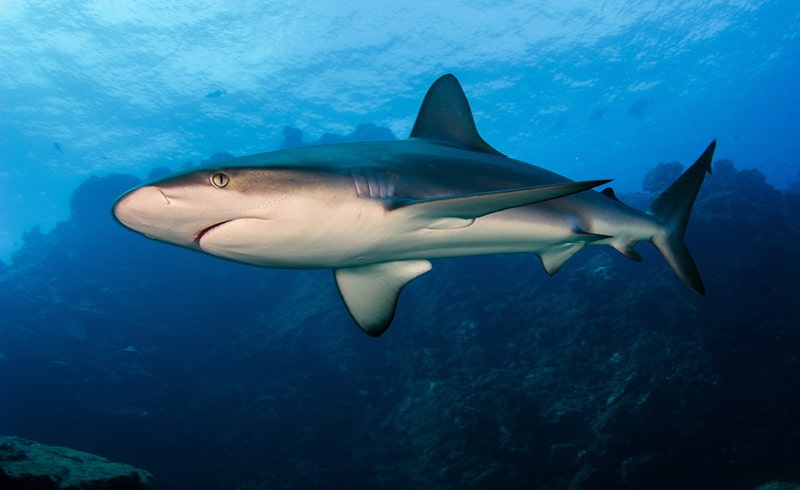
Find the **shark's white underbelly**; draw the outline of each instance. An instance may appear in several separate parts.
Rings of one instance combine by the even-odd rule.
[[[453,219],[448,221],[426,222],[404,214],[386,210],[378,203],[366,205],[362,202],[337,206],[320,206],[274,220],[249,218],[233,220],[209,230],[199,241],[200,248],[209,254],[264,267],[289,268],[334,268],[353,267],[382,262],[492,254],[523,253],[547,254],[550,250],[576,241],[575,230],[584,226],[576,215],[548,211],[546,207],[535,210],[519,208],[498,212],[472,220]]]

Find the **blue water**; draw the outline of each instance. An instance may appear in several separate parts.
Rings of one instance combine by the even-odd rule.
[[[533,8],[522,2],[364,5],[216,4],[0,1],[0,321],[0,432],[85,450],[152,470],[160,488],[256,489],[261,488],[752,488],[771,480],[800,481],[800,397],[798,269],[800,194],[798,167],[798,34],[800,7],[788,1],[575,4],[545,1]],[[643,208],[653,199],[641,184],[659,162],[691,163],[711,139],[718,139],[715,167],[699,196],[686,239],[710,293],[703,299],[684,287],[650,245],[641,244],[644,264],[631,263],[612,250],[583,250],[550,278],[532,255],[436,260],[433,271],[405,288],[394,324],[381,339],[368,338],[354,326],[338,297],[330,272],[266,270],[234,264],[145,239],[117,225],[108,212],[113,199],[158,168],[178,169],[224,151],[236,156],[297,144],[297,129],[307,143],[349,135],[363,122],[377,125],[373,132],[356,132],[356,139],[407,135],[426,88],[446,71],[460,78],[484,139],[502,152],[577,179],[613,178],[621,200]]]

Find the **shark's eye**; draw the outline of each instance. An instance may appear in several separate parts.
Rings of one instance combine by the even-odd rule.
[[[217,188],[223,188],[230,182],[230,177],[226,173],[222,172],[216,172],[211,174],[210,180],[213,186]]]

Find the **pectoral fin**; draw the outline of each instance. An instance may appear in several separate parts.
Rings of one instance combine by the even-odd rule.
[[[394,316],[397,302],[402,288],[412,280],[429,271],[432,266],[428,260],[410,260],[374,264],[352,268],[334,269],[334,275],[341,296],[351,316],[361,329],[370,336],[377,337],[387,329]]]
[[[400,210],[404,212],[415,213],[417,218],[421,218],[429,220],[439,220],[446,218],[474,219],[488,214],[506,209],[533,204],[577,193],[610,182],[607,180],[595,180],[591,181],[571,182],[564,183],[467,194],[455,195],[415,200],[397,200],[389,208],[393,210]]]

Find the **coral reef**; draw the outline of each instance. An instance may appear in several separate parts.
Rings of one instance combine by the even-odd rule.
[[[492,488],[554,490],[714,488],[739,489],[796,488],[785,482],[800,481],[800,431],[798,427],[800,371],[800,295],[800,195],[775,189],[755,170],[738,170],[730,161],[720,160],[700,194],[686,238],[710,292],[704,299],[685,288],[648,243],[637,246],[646,262],[632,263],[608,248],[591,247],[574,256],[557,275],[548,278],[533,256],[478,257],[435,261],[434,270],[405,288],[392,329],[378,340],[367,338],[350,323],[328,271],[278,271],[242,266],[146,240],[115,225],[104,202],[138,182],[129,175],[90,180],[75,193],[72,218],[47,233],[31,231],[11,264],[1,269],[0,392],[13,394],[0,403],[0,431],[64,442],[149,468],[166,488],[244,489],[289,488]],[[658,168],[648,179],[648,191],[657,192],[675,165]],[[647,194],[619,198],[646,205]]]

